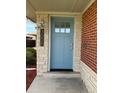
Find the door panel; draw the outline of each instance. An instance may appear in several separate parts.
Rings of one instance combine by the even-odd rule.
[[[52,27],[51,36],[51,69],[72,69],[73,64],[72,60],[73,62],[72,58],[73,60],[73,18],[66,18],[56,17],[58,18],[53,17],[51,20]]]

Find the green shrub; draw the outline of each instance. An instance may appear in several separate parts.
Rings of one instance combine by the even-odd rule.
[[[36,65],[36,50],[32,48],[26,48],[26,66],[35,65]]]

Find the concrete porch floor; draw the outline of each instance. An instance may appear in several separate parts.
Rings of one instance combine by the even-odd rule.
[[[46,73],[42,76],[36,76],[36,77],[27,91],[27,93],[88,93],[86,88],[84,84],[82,82],[80,78],[80,74],[79,73],[69,72],[49,72],[47,73]]]

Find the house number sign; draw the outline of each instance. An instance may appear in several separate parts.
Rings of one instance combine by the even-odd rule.
[[[40,29],[40,46],[44,46],[44,29]]]

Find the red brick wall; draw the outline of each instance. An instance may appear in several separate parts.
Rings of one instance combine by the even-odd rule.
[[[82,32],[81,45],[81,60],[95,72],[97,73],[97,2],[95,1],[82,16],[82,24],[83,22],[82,26],[83,24],[82,28]]]

